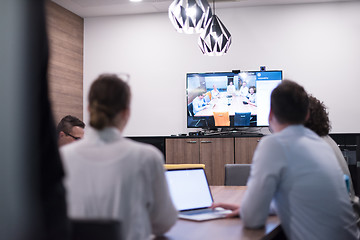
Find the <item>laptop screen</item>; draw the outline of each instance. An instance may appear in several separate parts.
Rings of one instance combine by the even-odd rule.
[[[175,169],[167,170],[165,173],[168,184],[171,197],[177,210],[179,211],[195,209],[211,207],[213,201],[206,177],[204,169],[200,168],[201,169]]]

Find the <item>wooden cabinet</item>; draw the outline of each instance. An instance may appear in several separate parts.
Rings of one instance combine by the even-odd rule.
[[[252,162],[253,155],[257,145],[260,139],[260,137],[243,137],[239,138],[235,138],[235,163],[238,164],[251,164]]]
[[[208,180],[210,185],[224,185],[225,173],[225,169],[224,164],[234,164],[234,138],[201,138],[200,141],[200,163],[205,164],[205,169]]]
[[[248,164],[252,163],[252,160],[255,149],[261,137],[223,137],[209,138],[203,137],[205,138],[166,138],[165,145],[166,163],[171,164],[205,164],[205,169],[207,176],[210,185],[224,185],[225,174],[224,165],[227,164]]]
[[[170,164],[197,163],[205,164],[205,169],[207,176],[210,185],[224,185],[224,180],[225,176],[224,169],[224,165],[230,163],[234,163],[234,138],[168,138],[166,141],[166,163]]]
[[[198,138],[167,138],[165,143],[166,163],[169,164],[199,164],[200,162],[200,158],[199,145],[200,139]]]

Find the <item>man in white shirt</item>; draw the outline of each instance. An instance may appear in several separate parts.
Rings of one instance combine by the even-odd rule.
[[[240,96],[242,96],[246,97],[249,93],[249,87],[248,89],[247,84],[245,80],[244,82],[243,80],[242,85],[240,89]]]
[[[332,149],[317,134],[303,126],[305,120],[308,116],[308,97],[303,87],[291,81],[284,80],[271,94],[271,107],[269,117],[270,128],[274,134],[263,138],[260,142],[254,154],[252,167],[245,194],[240,206],[221,204],[215,204],[214,207],[221,206],[234,210],[230,216],[240,215],[245,226],[249,228],[258,228],[263,227],[269,214],[270,204],[272,200],[287,238],[292,240],[311,239],[358,239],[359,235],[354,214],[351,206],[343,176]]]
[[[220,97],[220,93],[219,90],[218,90],[216,85],[214,83],[213,88],[213,90],[211,92],[211,97],[212,99],[219,98]]]
[[[205,95],[204,93],[200,93],[193,101],[193,109],[194,115],[198,112],[206,108],[207,104],[204,100]]]
[[[227,93],[230,94],[235,94],[235,90],[236,91],[234,84],[233,86],[233,82],[230,82],[228,86],[227,87]]]

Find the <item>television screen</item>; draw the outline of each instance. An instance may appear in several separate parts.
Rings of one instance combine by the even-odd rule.
[[[268,126],[268,116],[270,108],[270,95],[272,91],[282,80],[282,70],[274,71],[242,71],[238,73],[228,72],[200,73],[188,73],[186,77],[187,85],[187,128],[201,128],[208,129],[218,128],[259,127],[264,127]]]

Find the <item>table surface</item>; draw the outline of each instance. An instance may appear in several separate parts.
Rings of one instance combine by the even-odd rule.
[[[240,96],[232,96],[231,98],[223,97],[214,99],[210,101],[209,105],[206,106],[206,108],[200,111],[195,114],[196,117],[205,116],[213,116],[213,112],[229,112],[230,117],[231,116],[235,115],[235,112],[251,112],[251,115],[256,115],[257,113],[257,107],[252,104],[253,103],[248,104],[244,104],[243,101],[247,102],[249,100],[247,98]]]
[[[243,226],[242,220],[238,218],[220,219],[201,222],[197,222],[179,219],[177,222],[168,233],[161,237],[157,237],[156,240],[193,240],[201,239],[212,240],[225,239],[229,240],[250,239],[270,239],[276,235],[280,230],[280,221],[278,217],[274,216],[269,216],[265,227],[260,229],[248,229]],[[239,204],[246,189],[244,186],[211,186],[211,189],[213,196],[215,202],[234,203]]]

